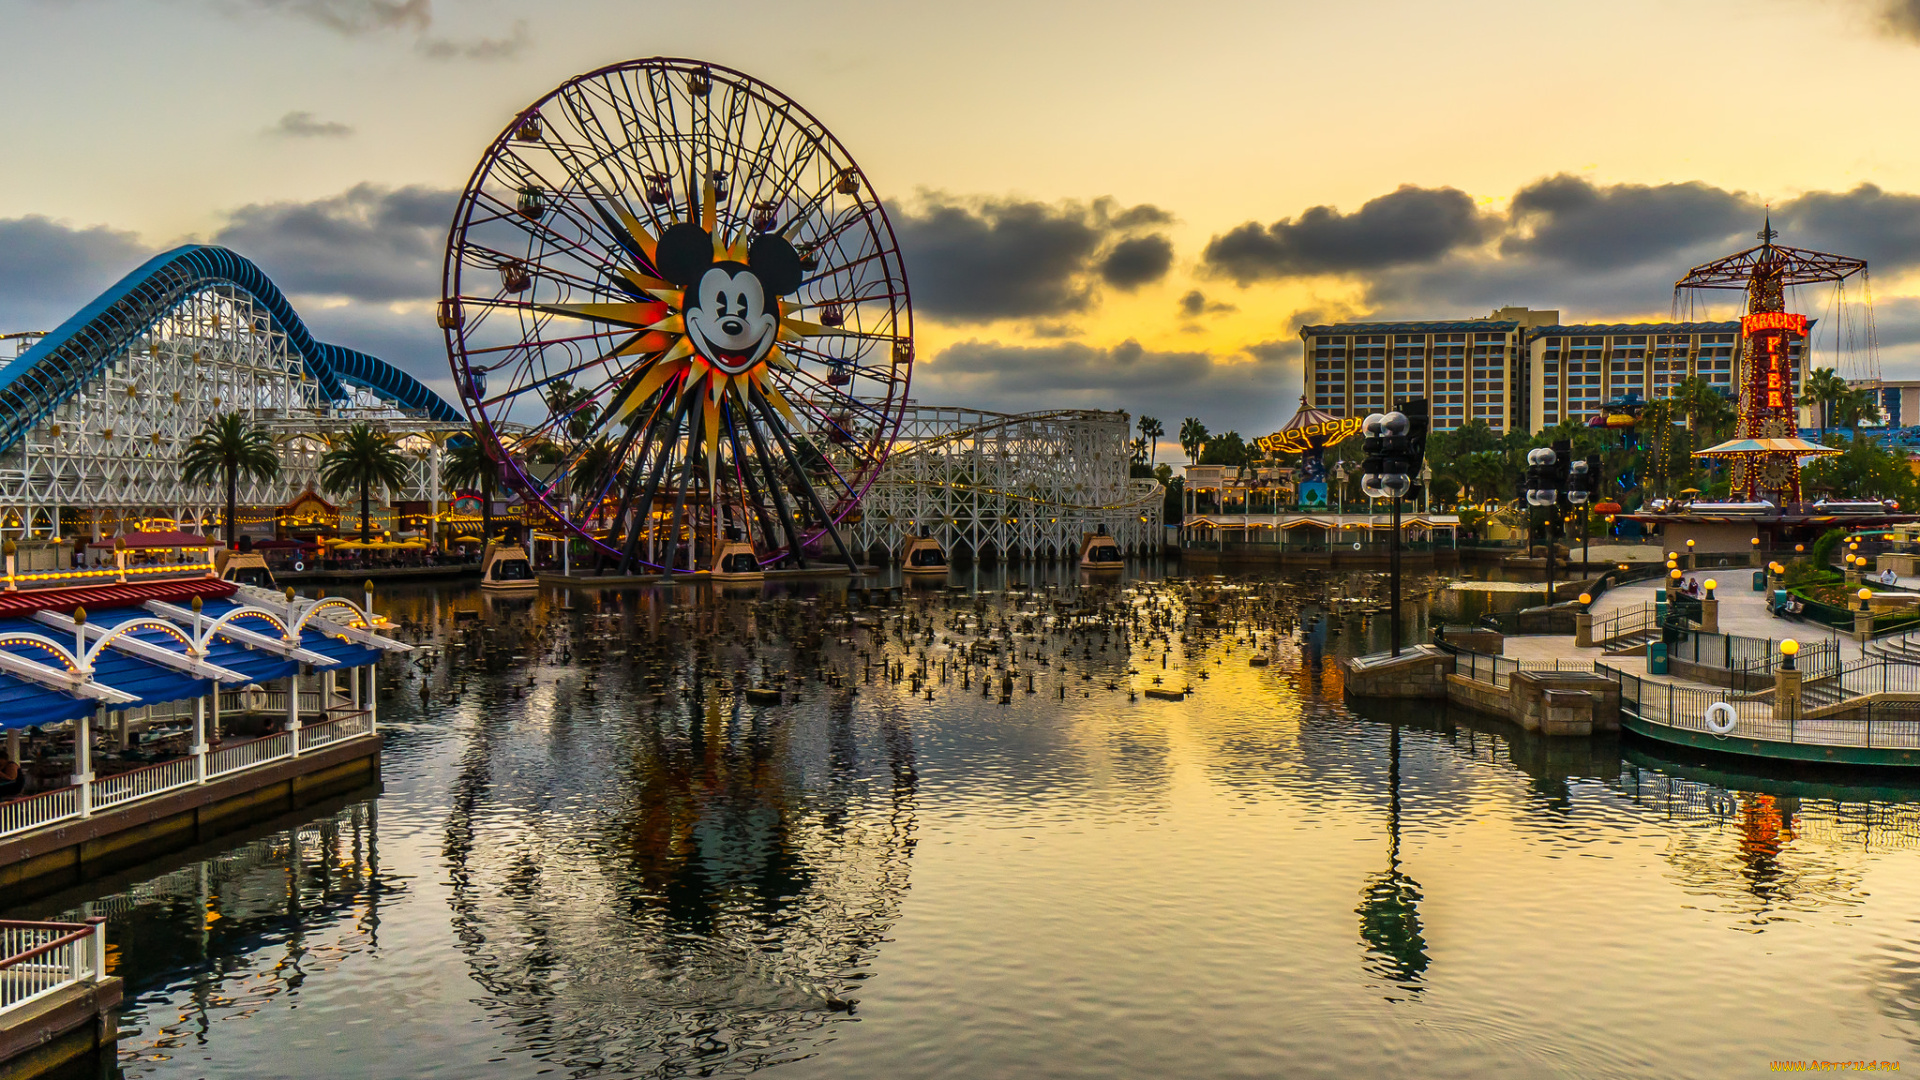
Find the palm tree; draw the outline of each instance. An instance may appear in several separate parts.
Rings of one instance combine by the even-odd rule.
[[[1144,415],[1139,418],[1137,425],[1143,439],[1147,441],[1149,447],[1150,465],[1157,465],[1157,440],[1164,432],[1164,428],[1161,422],[1156,418]]]
[[[407,462],[395,448],[393,439],[379,432],[366,422],[358,422],[336,440],[320,460],[320,477],[325,487],[335,492],[359,491],[361,516],[360,537],[363,544],[371,540],[370,493],[374,485],[386,487],[390,493],[400,490],[407,481]]]
[[[182,478],[186,484],[210,483],[218,480],[224,484],[225,502],[225,543],[231,550],[237,542],[237,484],[241,474],[259,482],[276,478],[280,465],[277,450],[268,432],[252,425],[238,410],[210,417],[203,429],[190,440],[181,459]]]
[[[1189,462],[1197,461],[1201,446],[1205,443],[1209,435],[1207,428],[1198,418],[1189,417],[1184,419],[1179,430],[1180,444],[1187,454]]]
[[[1814,368],[1805,378],[1803,394],[1807,401],[1820,407],[1820,427],[1823,431],[1831,426],[1834,409],[1852,391],[1846,381],[1838,375],[1833,367]]]
[[[1858,428],[1862,422],[1881,419],[1881,413],[1872,391],[1865,389],[1849,389],[1837,399],[1836,413],[1841,422],[1848,427],[1854,440],[1859,438]]]
[[[482,539],[492,540],[491,507],[493,499],[493,482],[498,466],[487,453],[479,439],[472,436],[463,436],[449,443],[442,467],[442,474],[446,482],[456,488],[479,487],[482,497]]]
[[[1699,434],[1702,427],[1711,432],[1716,431],[1736,415],[1726,393],[1717,386],[1697,376],[1688,378],[1675,388],[1673,395],[1676,406],[1687,419],[1691,445],[1689,450],[1697,452],[1700,448]]]

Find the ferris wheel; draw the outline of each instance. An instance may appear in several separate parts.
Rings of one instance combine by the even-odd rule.
[[[759,566],[817,555],[854,562],[841,530],[880,471],[900,425],[913,359],[911,308],[904,266],[884,209],[849,153],[823,125],[785,95],[739,72],[695,60],[655,58],[617,64],[571,79],[517,115],[489,147],[464,191],[450,233],[438,314],[463,405],[483,445],[531,510],[594,544],[603,567],[681,571],[719,564],[721,551],[747,552]]]

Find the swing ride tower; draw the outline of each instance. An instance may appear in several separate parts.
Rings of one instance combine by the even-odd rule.
[[[1697,452],[1696,457],[1731,459],[1731,499],[1785,506],[1802,500],[1799,463],[1805,457],[1839,452],[1800,438],[1795,397],[1797,374],[1789,357],[1791,341],[1808,337],[1808,317],[1787,310],[1788,290],[1798,285],[1839,284],[1868,272],[1865,260],[1776,244],[1770,220],[1758,234],[1759,245],[1693,268],[1675,283],[1675,308],[1697,291],[1744,291],[1746,300],[1741,327],[1736,430],[1734,439]]]

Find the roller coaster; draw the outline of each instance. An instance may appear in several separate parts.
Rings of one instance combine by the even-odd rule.
[[[1129,477],[1129,415],[1123,411],[1057,410],[1018,414],[908,404],[892,452],[852,524],[853,545],[863,550],[896,553],[923,529],[949,552],[979,557],[1048,559],[1076,555],[1083,535],[1105,529],[1129,555],[1157,551],[1163,537],[1164,488],[1157,480]]]
[[[438,499],[439,450],[447,436],[467,429],[463,416],[427,386],[375,356],[316,340],[279,288],[254,263],[225,248],[189,244],[153,257],[53,330],[5,335],[25,349],[0,365],[0,536],[57,535],[63,514],[87,532],[109,532],[138,517],[164,517],[209,529],[216,525],[224,495],[213,486],[183,484],[177,463],[186,443],[213,415],[238,410],[274,432],[281,448],[281,475],[270,483],[242,482],[237,501],[246,506],[278,506],[316,482],[325,432],[362,418],[404,437],[415,476],[401,498]]]

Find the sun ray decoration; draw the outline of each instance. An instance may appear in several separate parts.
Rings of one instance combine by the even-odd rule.
[[[911,309],[904,267],[883,207],[846,151],[819,122],[785,96],[743,74],[699,61],[657,58],[619,64],[572,79],[517,115],[491,146],[466,187],[450,234],[439,317],[464,407],[503,477],[542,518],[592,542],[601,569],[690,571],[711,565],[727,543],[748,544],[763,566],[824,555],[853,562],[841,535],[896,439],[913,362]]]

